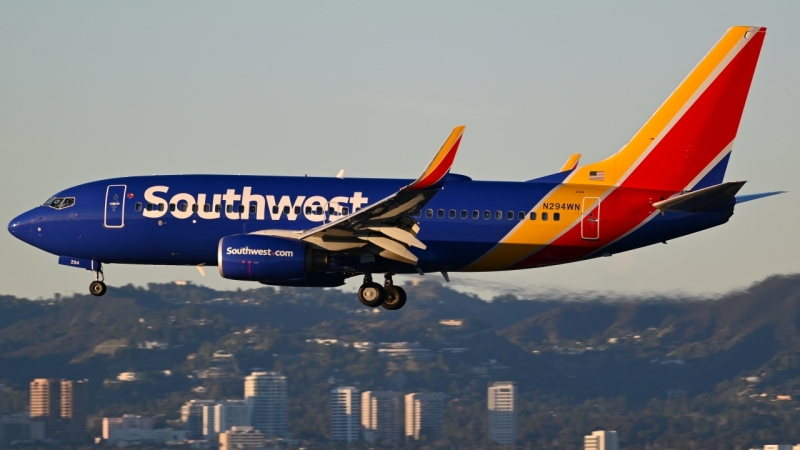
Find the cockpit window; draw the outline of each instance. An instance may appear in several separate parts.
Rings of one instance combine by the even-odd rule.
[[[63,198],[55,198],[55,197],[47,200],[43,205],[48,206],[55,209],[62,209],[67,208],[75,204],[75,198],[71,197]]]

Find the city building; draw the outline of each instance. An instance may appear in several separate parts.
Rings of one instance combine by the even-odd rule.
[[[362,393],[361,410],[361,421],[365,439],[371,442],[379,441],[384,444],[393,444],[399,442],[402,430],[402,413],[401,394],[393,391],[367,391]]]
[[[209,440],[216,440],[219,433],[230,430],[233,426],[251,426],[251,409],[249,404],[244,400],[224,400],[203,406],[203,435]]]
[[[17,414],[13,414],[0,417],[0,430],[2,430],[2,436],[0,436],[0,448],[19,442],[32,442],[45,440],[45,422],[31,420],[29,413],[21,413]]]
[[[405,434],[407,439],[417,440],[424,439],[430,439],[437,440],[443,438],[444,416],[444,405],[445,395],[441,393],[431,393],[427,394],[417,393],[412,393],[405,396]]]
[[[617,432],[615,431],[598,430],[591,433],[591,435],[584,436],[584,450],[619,450]]]
[[[184,425],[184,429],[188,431],[189,439],[201,439],[203,436],[203,407],[207,405],[212,405],[217,402],[213,400],[191,400],[183,405],[181,409],[181,419]]]
[[[219,450],[253,450],[265,447],[265,437],[263,433],[255,429],[251,426],[236,426],[225,432],[219,434]]]
[[[61,430],[61,440],[66,442],[79,444],[85,442],[87,438],[88,398],[88,380],[70,381],[62,380],[60,384],[60,391],[61,395],[60,404]]]
[[[505,445],[509,445],[515,442],[517,425],[516,420],[516,388],[514,383],[510,382],[493,382],[488,389],[488,403],[489,439],[494,442]]]
[[[361,425],[358,401],[358,389],[351,387],[341,387],[331,390],[331,440],[351,443],[360,440]]]
[[[136,415],[123,415],[123,417],[111,418],[103,418],[102,425],[102,438],[109,441],[111,434],[111,430],[153,430],[153,419]]]
[[[57,426],[61,411],[61,384],[59,380],[47,379],[34,379],[30,385],[30,416],[31,420],[44,423],[45,438],[49,439],[55,439],[58,437]]]
[[[283,438],[287,437],[287,386],[286,377],[276,372],[254,372],[245,378],[245,397],[251,409],[251,424],[254,429],[263,433],[264,437],[269,439],[278,437]]]
[[[771,445],[765,445],[763,449],[764,450],[793,450],[798,447],[800,447],[800,446],[795,446],[787,444],[782,444],[784,445],[778,444],[773,444]]]
[[[188,430],[157,429],[122,429],[110,428],[107,440],[110,445],[126,446],[148,444],[180,443],[187,440],[189,434]]]

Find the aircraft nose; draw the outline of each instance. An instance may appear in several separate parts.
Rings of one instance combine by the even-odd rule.
[[[33,221],[35,217],[33,211],[29,211],[18,216],[9,222],[8,227],[8,231],[14,236],[22,240],[27,242]]]

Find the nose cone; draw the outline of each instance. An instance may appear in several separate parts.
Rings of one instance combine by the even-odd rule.
[[[32,210],[15,217],[8,225],[8,230],[12,235],[29,244],[32,238],[31,231],[33,222],[36,216],[33,210]]]

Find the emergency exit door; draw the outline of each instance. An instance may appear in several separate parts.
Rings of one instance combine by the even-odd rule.
[[[600,236],[600,197],[584,197],[582,205],[581,236],[585,240],[598,240]]]

